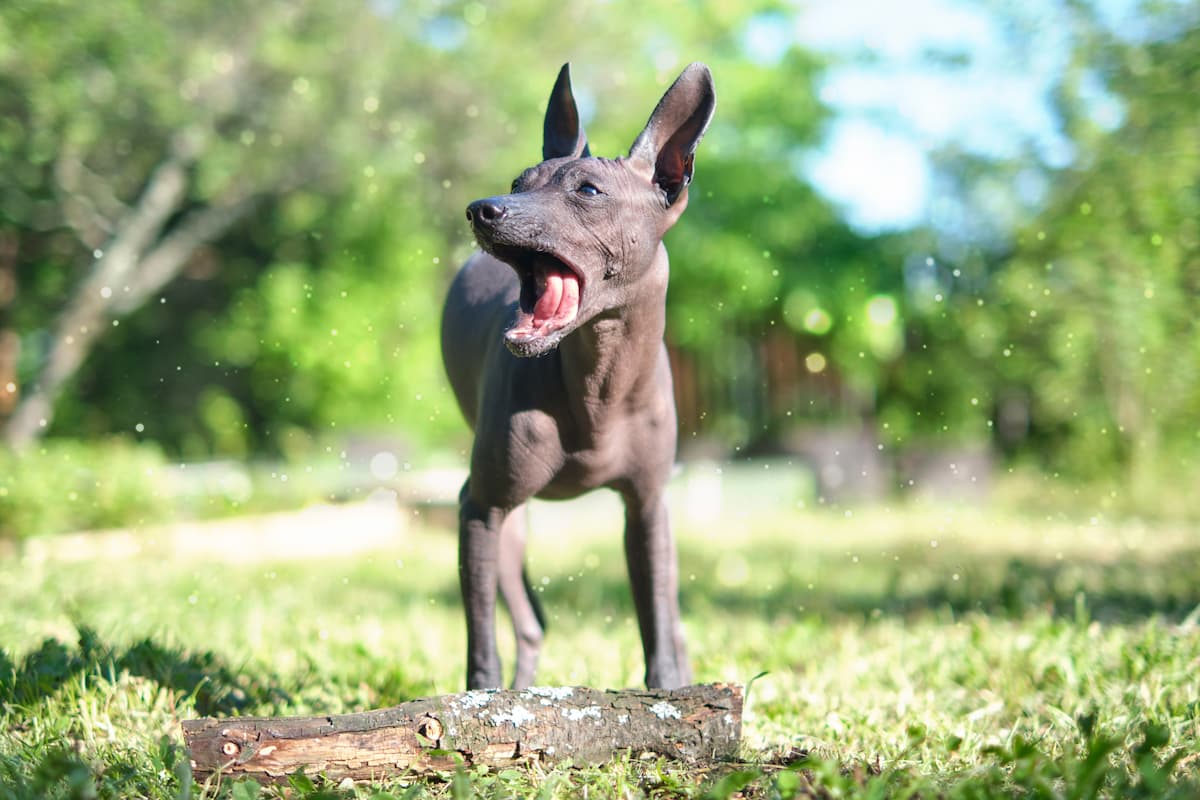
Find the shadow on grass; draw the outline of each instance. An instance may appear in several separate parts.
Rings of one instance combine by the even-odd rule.
[[[1111,623],[1130,623],[1153,616],[1178,622],[1200,605],[1200,547],[1156,557],[1049,560],[966,551],[949,551],[933,556],[928,548],[913,548],[893,553],[833,558],[827,555],[806,563],[797,563],[797,555],[781,546],[766,554],[756,553],[752,563],[789,565],[782,578],[767,586],[751,574],[739,586],[727,586],[719,580],[686,586],[684,599],[734,612],[780,614],[801,605],[808,612],[839,616],[910,616],[931,613],[980,613],[1004,619],[1019,619],[1031,613],[1046,613],[1056,617],[1085,617]],[[720,577],[720,557],[689,552],[687,567]]]
[[[125,673],[154,681],[163,687],[194,696],[197,713],[206,716],[228,715],[246,708],[260,709],[280,706],[288,700],[288,693],[273,684],[251,678],[230,667],[211,652],[191,653],[164,647],[146,638],[122,650],[104,644],[94,630],[80,625],[78,647],[72,647],[54,639],[45,639],[40,648],[26,655],[18,665],[5,650],[0,650],[0,704],[26,705],[54,693],[63,686],[83,676],[113,677]]]
[[[863,618],[979,613],[1002,619],[1019,619],[1031,614],[1093,619],[1110,623],[1131,623],[1154,616],[1176,623],[1200,606],[1200,547],[1155,557],[1049,560],[1027,557],[1007,557],[981,552],[913,548],[881,554],[852,556],[825,552],[816,555],[798,552],[783,544],[769,544],[751,553],[682,547],[680,556],[681,600],[687,615],[717,614],[768,617],[808,615]],[[632,604],[622,562],[602,560],[603,567],[570,578],[553,575],[539,591],[549,612],[631,615]],[[457,594],[447,585],[446,602],[458,603]]]

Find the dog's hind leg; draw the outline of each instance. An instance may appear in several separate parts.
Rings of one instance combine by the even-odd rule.
[[[512,621],[516,643],[516,662],[512,685],[513,689],[524,689],[532,684],[544,633],[545,619],[540,604],[528,579],[524,566],[525,538],[525,505],[510,511],[502,526],[500,534],[499,589]]]
[[[650,492],[626,491],[625,496],[626,516],[625,553],[642,640],[646,664],[646,684],[648,688],[677,689],[691,681],[691,672],[688,665],[678,601],[678,577],[675,545],[669,526],[661,489]]]

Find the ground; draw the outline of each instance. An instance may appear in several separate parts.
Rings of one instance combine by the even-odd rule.
[[[697,680],[750,682],[742,763],[701,771],[626,757],[605,768],[448,775],[446,781],[323,790],[347,796],[403,795],[684,796],[780,796],[825,791],[843,796],[1001,796],[1194,795],[1200,785],[1200,541],[1187,525],[1111,520],[1087,512],[1031,515],[995,508],[911,506],[833,509],[739,501],[750,494],[697,491],[675,496],[685,618]],[[465,635],[457,598],[454,536],[450,530],[376,508],[395,535],[381,542],[360,507],[345,513],[357,523],[338,527],[335,515],[311,514],[295,527],[296,547],[257,545],[251,529],[235,547],[225,535],[181,553],[171,537],[121,539],[109,550],[101,539],[40,541],[0,562],[0,796],[180,797],[189,789],[178,720],[199,715],[343,713],[462,689]],[[617,688],[640,684],[642,662],[619,542],[620,512],[610,497],[534,508],[529,568],[550,616],[539,682]],[[254,786],[189,787],[194,796],[254,796]],[[345,541],[347,554],[314,556],[305,542],[333,537]],[[292,797],[331,796],[305,778],[295,781]],[[371,543],[357,548],[355,529]]]

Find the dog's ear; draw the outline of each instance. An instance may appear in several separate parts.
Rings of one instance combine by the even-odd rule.
[[[695,149],[707,128],[715,108],[715,94],[711,73],[706,65],[695,61],[686,68],[662,97],[643,130],[632,145],[629,155],[652,165],[654,172],[654,182],[665,192],[667,204],[672,205],[691,181]]]
[[[570,79],[570,65],[567,63],[562,66],[548,102],[544,123],[543,160],[548,160],[561,157],[572,157],[577,158],[589,155],[586,136],[580,121]]]

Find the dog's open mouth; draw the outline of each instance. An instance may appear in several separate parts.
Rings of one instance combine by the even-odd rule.
[[[510,251],[496,254],[515,268],[520,284],[520,293],[515,322],[505,331],[506,344],[515,354],[523,356],[538,355],[553,348],[576,319],[579,311],[582,283],[579,273],[560,259],[548,253],[536,251]]]

